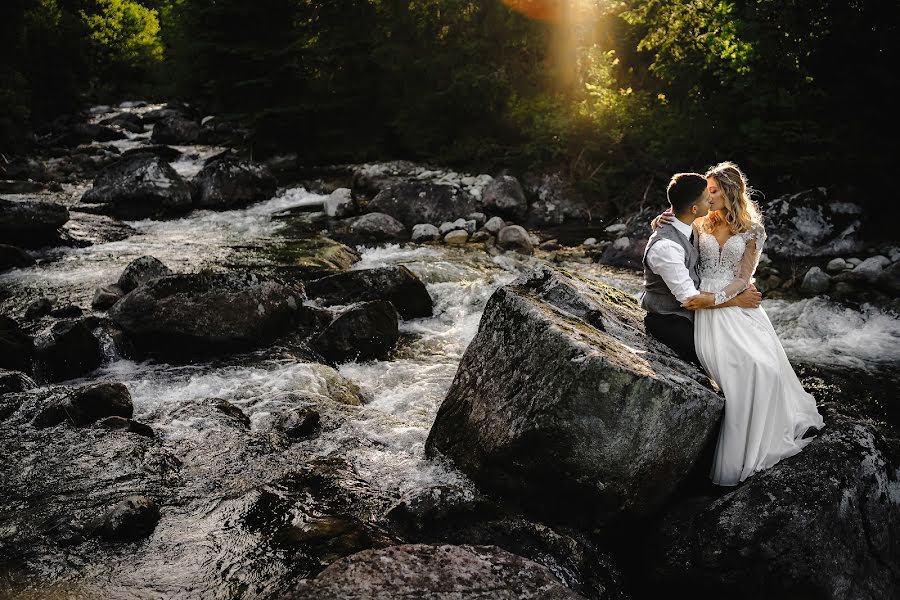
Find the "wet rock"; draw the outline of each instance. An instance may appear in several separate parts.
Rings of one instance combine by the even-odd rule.
[[[25,309],[23,316],[26,321],[33,321],[38,320],[45,316],[49,315],[55,302],[55,298],[45,297],[41,297],[31,302]]]
[[[642,269],[643,254],[648,239],[651,234],[650,221],[662,211],[662,209],[650,207],[633,216],[626,225],[626,229],[618,232],[616,242],[605,247],[599,259],[601,263],[635,269]]]
[[[34,351],[32,338],[21,329],[15,320],[0,314],[0,368],[32,374],[32,367],[31,363]]]
[[[469,214],[464,218],[468,221],[474,221],[476,229],[482,227],[486,224],[487,219],[487,215],[482,212],[474,212]]]
[[[472,234],[468,241],[475,243],[485,243],[492,242],[494,238],[492,234],[485,230],[480,230]]]
[[[123,222],[110,216],[77,211],[73,210],[70,214],[71,218],[62,228],[63,233],[62,237],[65,242],[72,245],[81,247],[123,240],[134,234],[136,230]]]
[[[13,392],[21,392],[36,387],[36,383],[24,373],[19,371],[7,370],[0,367],[0,395]]]
[[[469,234],[463,230],[454,230],[444,235],[443,239],[446,244],[453,245],[463,245],[467,243],[469,238]]]
[[[66,131],[60,134],[51,140],[52,145],[75,147],[81,144],[89,144],[94,141],[100,141],[100,142],[124,139],[128,137],[123,133],[107,126],[87,123],[77,123]]]
[[[0,180],[0,194],[22,194],[39,193],[44,189],[44,185],[39,182],[15,180]]]
[[[511,225],[500,230],[497,236],[497,245],[506,250],[513,250],[521,254],[531,255],[534,251],[530,236],[524,228],[518,225]]]
[[[496,215],[506,219],[518,222],[524,221],[528,211],[528,206],[524,191],[517,178],[507,175],[495,178],[484,187],[479,205],[482,210],[491,215]]]
[[[76,318],[83,315],[83,310],[76,305],[69,304],[51,309],[49,315],[56,318]]]
[[[265,248],[262,255],[272,264],[261,268],[285,280],[303,281],[319,278],[350,269],[360,258],[359,254],[353,249],[324,235],[316,235],[303,239],[294,239]]]
[[[383,163],[356,165],[352,166],[352,180],[351,187],[354,196],[358,198],[371,198],[391,185],[402,182],[414,177],[421,170],[420,166],[410,161],[404,161],[400,160]]]
[[[98,287],[95,291],[91,305],[94,310],[106,310],[116,303],[124,294],[123,290],[115,283],[110,285]]]
[[[834,258],[827,263],[826,270],[829,273],[836,273],[844,271],[852,268],[853,267],[842,258]]]
[[[49,182],[52,178],[46,164],[40,158],[25,156],[12,156],[8,160],[0,161],[0,174],[4,178],[18,180],[30,180],[40,182]]]
[[[55,322],[50,328],[35,338],[35,376],[42,381],[61,381],[81,376],[99,367],[103,358],[102,350],[99,341],[93,335],[83,320],[69,320]]]
[[[587,203],[580,193],[567,181],[558,174],[546,174],[538,176],[528,176],[526,180],[529,191],[536,199],[529,207],[527,217],[527,225],[535,227],[545,227],[558,225],[571,221],[589,221],[592,216]],[[603,215],[592,215],[597,218]]]
[[[36,427],[49,427],[66,422],[78,427],[85,427],[104,417],[116,416],[130,419],[134,413],[130,394],[126,386],[120,383],[99,383],[74,389],[67,395],[54,399],[38,414],[34,421]]]
[[[412,227],[411,241],[418,243],[438,240],[442,237],[438,228],[431,224],[417,224]]]
[[[605,232],[612,235],[615,235],[623,233],[627,230],[627,225],[623,223],[618,223],[609,226],[604,229]]]
[[[348,304],[359,301],[386,300],[392,303],[401,317],[407,319],[432,316],[432,300],[423,282],[406,267],[401,265],[349,271],[306,282],[305,288],[308,297],[320,300],[324,305]]]
[[[111,430],[115,430],[124,431],[147,437],[154,437],[155,433],[150,426],[132,419],[120,416],[109,416],[98,421],[96,426]]]
[[[531,509],[562,520],[602,523],[623,515],[646,516],[661,507],[687,475],[707,443],[716,435],[724,403],[696,368],[677,359],[669,349],[643,333],[643,313],[633,298],[600,282],[571,276],[540,265],[531,273],[496,291],[488,301],[476,334],[465,353],[426,441],[428,455],[444,454],[485,489],[520,500]],[[559,506],[567,507],[561,516]]]
[[[327,196],[324,202],[325,213],[330,217],[337,218],[347,218],[356,211],[351,192],[349,188],[339,188]]]
[[[154,144],[163,144],[188,145],[197,142],[201,132],[201,126],[195,121],[178,114],[171,114],[162,118],[155,122],[151,136],[151,142]],[[145,114],[145,119],[149,118]]]
[[[387,214],[376,212],[372,212],[348,219],[349,231],[350,235],[365,242],[379,242],[405,240],[406,235],[406,229],[403,224]]]
[[[265,166],[229,157],[206,165],[191,182],[193,201],[196,207],[219,210],[245,206],[251,203],[268,199],[274,196],[278,182]]]
[[[63,205],[51,202],[28,200],[12,200],[0,198],[0,239],[26,247],[35,247],[47,242],[52,242],[58,235],[58,229],[69,220],[69,212]]]
[[[297,440],[309,437],[316,433],[319,429],[320,415],[318,411],[309,407],[298,407],[287,411],[280,416],[276,424],[276,428],[283,432],[290,438]]]
[[[366,212],[375,212],[386,213],[399,221],[408,228],[420,223],[428,223],[437,224],[455,219],[458,215],[467,214],[474,211],[474,199],[466,192],[457,186],[417,181],[396,183],[378,193],[366,207]]]
[[[144,133],[144,127],[143,121],[140,116],[134,113],[124,112],[104,119],[99,122],[100,125],[114,126],[133,133]]]
[[[141,284],[157,278],[174,274],[164,263],[152,256],[145,255],[131,261],[122,272],[116,284],[125,294],[131,291]]]
[[[506,224],[502,218],[498,217],[491,217],[485,224],[483,228],[486,231],[494,235],[496,235]]]
[[[145,154],[138,154],[122,159],[103,169],[95,179],[93,187],[85,192],[81,198],[82,208],[127,219],[140,219],[175,214],[189,210],[191,206],[191,198],[188,186],[177,172],[164,160],[158,156]]]
[[[468,231],[466,219],[459,218],[454,221],[449,221],[442,223],[439,227],[439,231],[440,235],[444,236],[448,233],[455,230],[465,230],[469,233],[473,233]]]
[[[311,580],[302,580],[285,598],[300,599],[334,600],[352,597],[387,598],[413,597],[427,599],[445,598],[476,599],[485,598],[527,600],[577,599],[582,597],[560,583],[546,567],[493,546],[403,544],[381,549],[366,550],[338,560]]]
[[[812,267],[805,274],[800,287],[802,292],[809,295],[816,295],[826,293],[830,286],[830,276],[825,273],[818,267]]]
[[[874,283],[886,267],[892,263],[887,257],[878,255],[866,259],[854,267],[850,273],[851,280],[856,281],[870,283]]]
[[[125,542],[139,540],[152,534],[160,518],[159,508],[154,500],[145,496],[131,496],[121,501],[105,515],[100,533],[104,537],[111,540]]]
[[[386,300],[375,300],[351,305],[340,313],[325,329],[311,340],[310,346],[328,360],[336,363],[354,360],[363,361],[382,357],[392,349],[399,338],[398,324],[399,316],[393,305]]]
[[[266,344],[297,326],[304,308],[302,293],[280,283],[249,273],[203,273],[171,275],[148,281],[138,286],[115,304],[109,311],[110,318],[132,339],[139,350],[162,353],[169,356],[216,353]]]
[[[768,253],[783,256],[809,257],[818,256],[833,256],[857,252],[863,249],[863,242],[860,236],[863,214],[863,208],[858,204],[839,197],[825,188],[816,188],[774,199],[765,207],[767,240],[766,247]]]
[[[143,145],[139,147],[126,150],[121,154],[122,158],[130,157],[139,154],[151,154],[159,157],[167,162],[173,162],[177,160],[183,155],[182,151],[170,146],[162,145]]]
[[[900,592],[900,550],[895,542],[900,534],[900,483],[899,440],[868,423],[833,416],[826,419],[827,428],[801,452],[758,474],[721,498],[688,501],[669,511],[662,519],[656,561],[647,561],[667,593],[704,590],[711,596],[786,598],[802,592],[808,598],[892,598]]]

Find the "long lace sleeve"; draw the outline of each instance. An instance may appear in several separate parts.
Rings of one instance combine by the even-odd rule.
[[[744,252],[737,266],[735,279],[715,295],[714,305],[718,305],[728,301],[749,287],[751,283],[763,249],[766,237],[765,228],[760,224],[756,224],[748,231],[740,234],[745,240]]]

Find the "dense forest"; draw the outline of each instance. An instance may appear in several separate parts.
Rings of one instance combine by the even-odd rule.
[[[126,98],[175,99],[197,104],[205,112],[244,123],[254,131],[251,143],[257,156],[290,151],[310,164],[400,158],[491,168],[559,168],[599,195],[615,194],[643,173],[702,168],[725,157],[740,162],[760,182],[783,189],[865,180],[892,168],[895,127],[892,106],[897,96],[898,32],[895,1],[821,0],[556,0],[342,0],[5,0],[0,8],[0,33],[5,43],[0,63],[0,148],[5,153],[21,151],[52,118],[90,103],[116,102]]]

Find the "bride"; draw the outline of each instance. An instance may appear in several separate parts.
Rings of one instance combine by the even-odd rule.
[[[793,370],[771,323],[762,307],[751,309],[728,307],[715,310],[697,310],[725,302],[750,286],[766,237],[759,208],[750,197],[746,177],[734,163],[722,162],[705,173],[711,200],[709,215],[696,219],[693,225],[699,237],[699,272],[701,293],[681,305],[695,311],[694,340],[701,364],[725,394],[725,409],[710,476],[717,485],[734,486],[753,474],[801,451],[811,440],[807,430],[820,430],[825,426],[813,397],[805,391]],[[654,229],[675,218],[668,211],[654,219],[651,225]]]

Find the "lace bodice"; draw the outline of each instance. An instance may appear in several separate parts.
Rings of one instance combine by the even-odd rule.
[[[760,257],[766,237],[765,228],[760,224],[755,224],[750,230],[732,236],[721,246],[713,234],[701,230],[699,238],[699,253],[698,274],[701,280],[701,290],[715,292],[715,305],[721,304],[736,296],[750,285]]]

